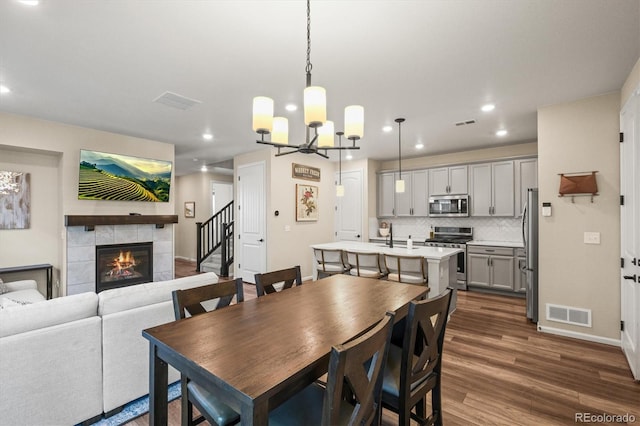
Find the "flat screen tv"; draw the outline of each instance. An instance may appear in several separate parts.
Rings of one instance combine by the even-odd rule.
[[[172,168],[171,161],[148,159],[144,158],[85,150],[81,150],[80,154],[78,199],[89,200],[169,202]]]

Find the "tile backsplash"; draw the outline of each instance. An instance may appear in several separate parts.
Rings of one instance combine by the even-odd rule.
[[[374,217],[369,219],[369,238],[381,238],[378,231],[381,222],[393,223],[393,228],[394,238],[405,239],[411,234],[413,241],[423,240],[428,237],[431,226],[442,226],[473,227],[473,234],[474,240],[517,242],[522,242],[521,218],[503,217],[478,217],[456,218],[439,218],[423,217],[389,218],[379,219]]]

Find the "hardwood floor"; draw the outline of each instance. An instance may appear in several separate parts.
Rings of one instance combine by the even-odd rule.
[[[576,413],[589,413],[593,415],[635,415],[635,422],[640,422],[640,383],[634,381],[621,349],[611,346],[540,333],[525,319],[525,301],[521,299],[471,292],[459,292],[458,307],[447,327],[443,361],[443,419],[445,425],[561,425],[576,424]],[[174,401],[169,407],[169,425],[180,425],[180,401]],[[397,416],[385,410],[382,425],[389,426],[397,424]],[[255,287],[245,284],[245,298],[255,297]],[[148,424],[148,415],[128,423],[135,426]],[[187,273],[190,266],[185,264],[179,267],[176,260],[176,277],[179,269]],[[612,419],[595,424],[625,424]]]

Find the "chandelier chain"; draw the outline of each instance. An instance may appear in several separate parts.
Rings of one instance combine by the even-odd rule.
[[[309,75],[312,69],[312,65],[310,60],[311,46],[311,37],[310,28],[311,24],[310,15],[310,0],[307,0],[307,46],[306,69],[306,73]]]

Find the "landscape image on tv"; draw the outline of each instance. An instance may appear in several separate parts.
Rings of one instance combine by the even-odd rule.
[[[136,157],[85,150],[80,150],[80,165],[78,199],[91,200],[132,201],[165,202],[169,201],[172,165],[170,161],[148,159]]]

